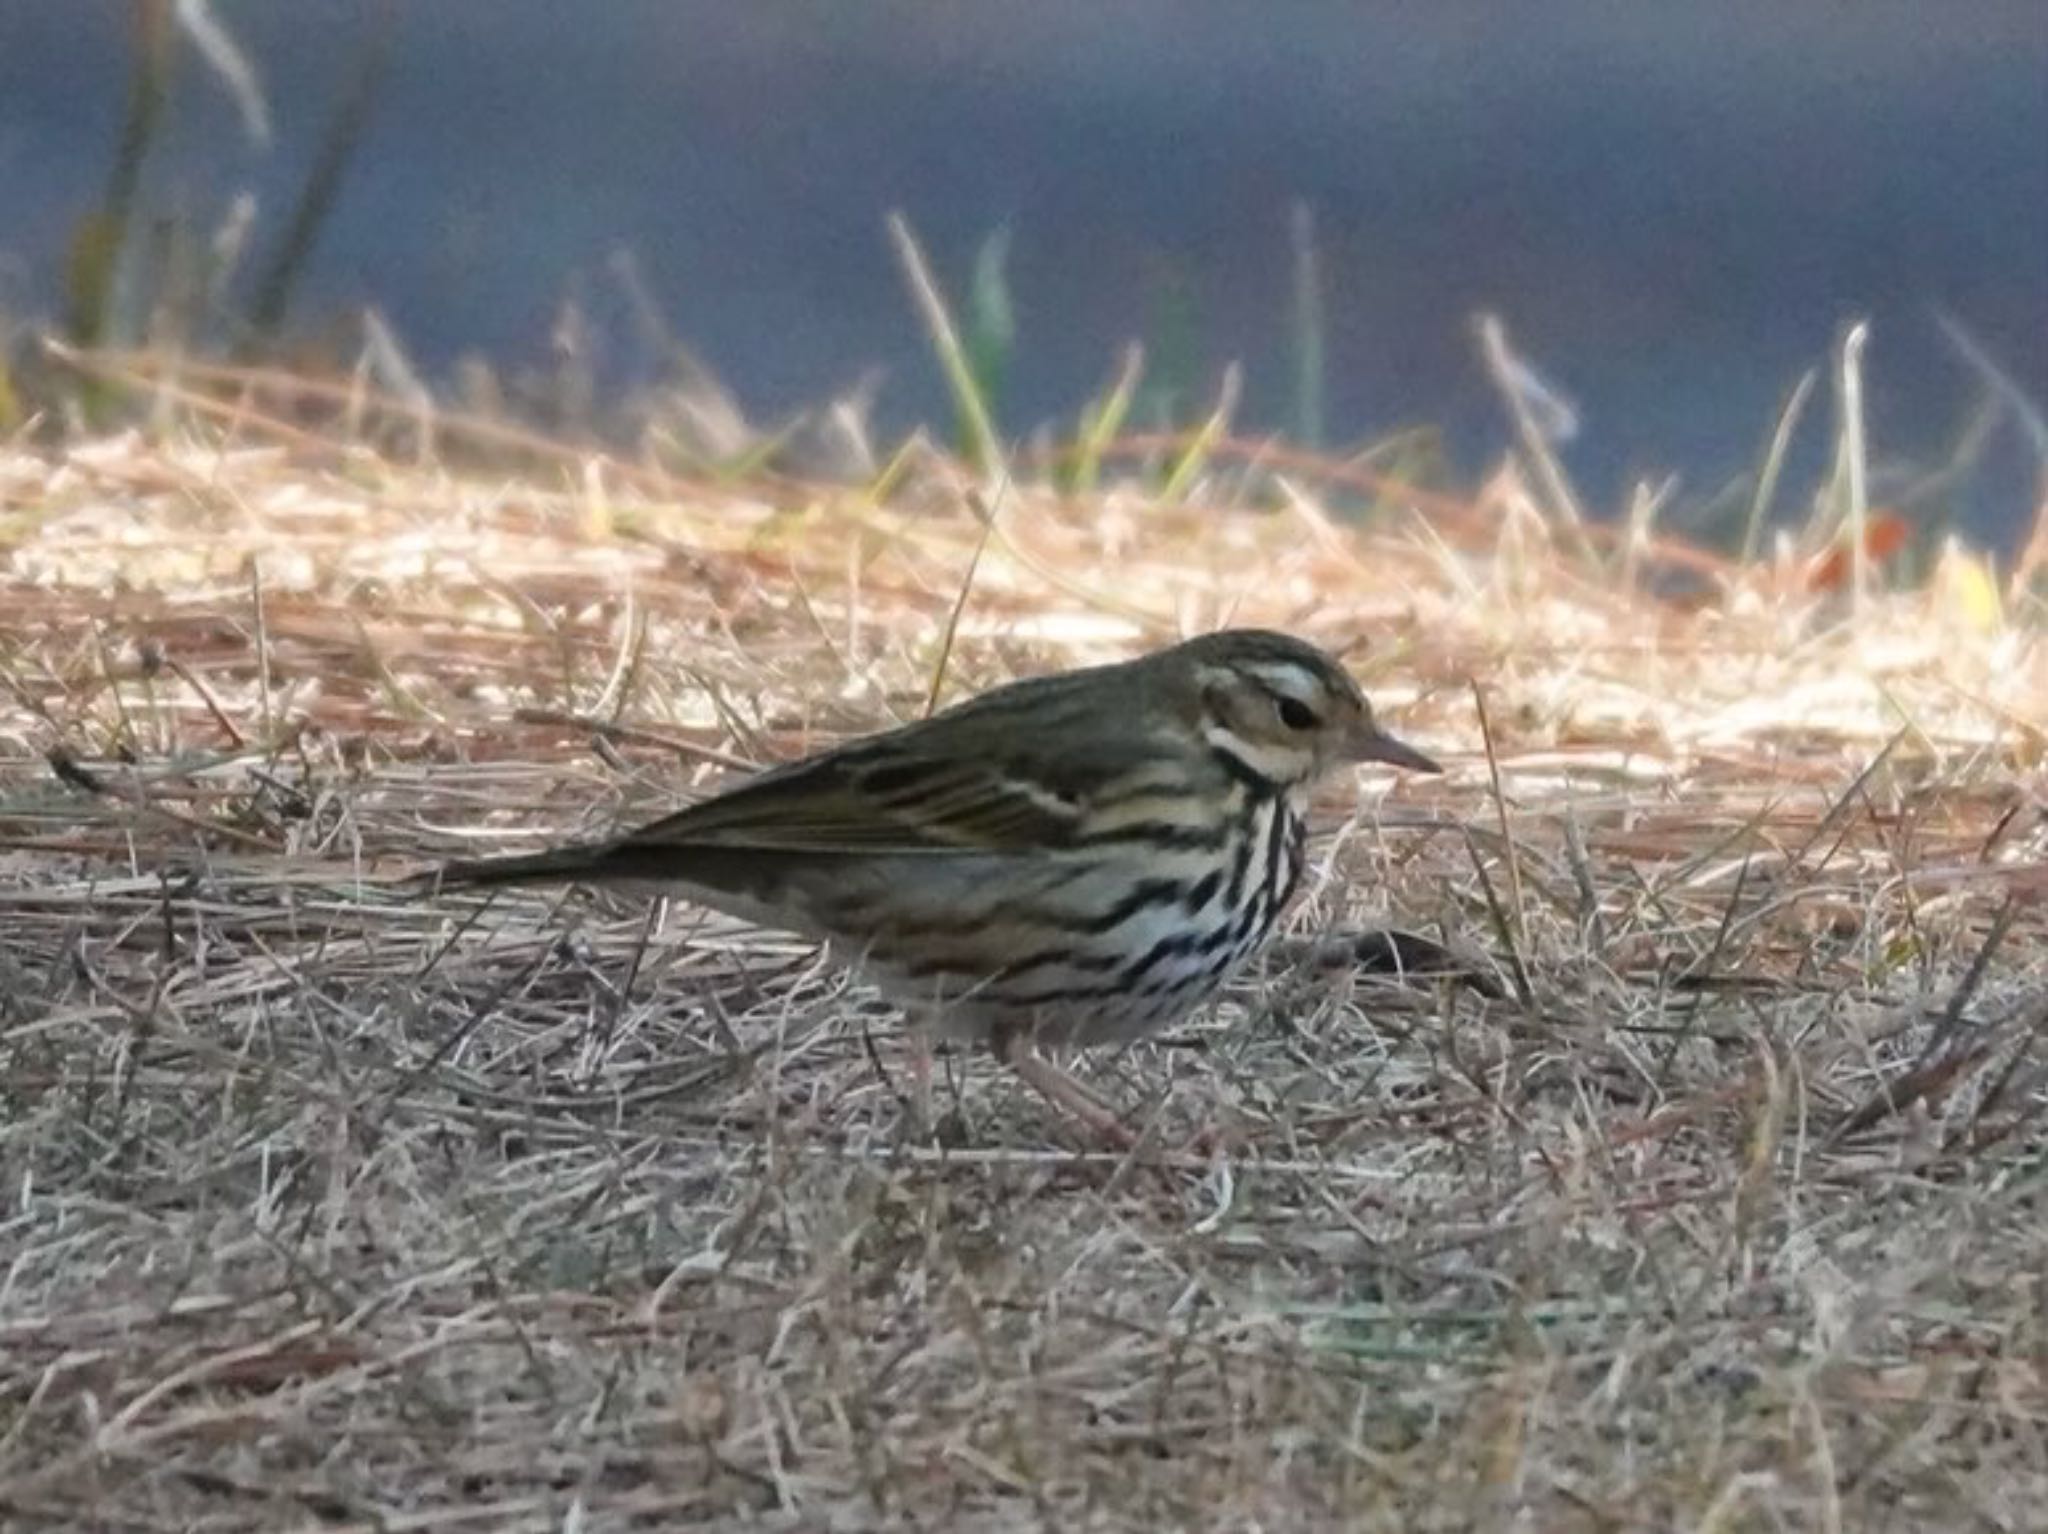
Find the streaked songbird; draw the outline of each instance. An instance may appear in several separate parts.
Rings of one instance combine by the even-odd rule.
[[[1131,1041],[1183,1017],[1211,996],[1267,938],[1303,875],[1305,803],[1315,784],[1336,766],[1370,761],[1430,773],[1438,764],[1381,729],[1359,687],[1330,655],[1282,633],[1245,629],[1211,633],[1137,659],[1012,682],[930,717],[775,768],[670,816],[604,842],[452,864],[439,873],[443,884],[478,886],[568,882],[663,892],[828,944],[916,1020],[947,1035],[983,1043],[1049,1099],[1120,1144],[1132,1139],[1115,1112],[1038,1050]]]

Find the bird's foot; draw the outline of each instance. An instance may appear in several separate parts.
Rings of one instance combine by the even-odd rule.
[[[1126,1154],[1137,1149],[1142,1137],[1126,1123],[1116,1109],[1063,1069],[1037,1052],[1023,1035],[1009,1034],[997,1040],[999,1058],[1021,1079],[1054,1106],[1087,1130],[1093,1137]]]

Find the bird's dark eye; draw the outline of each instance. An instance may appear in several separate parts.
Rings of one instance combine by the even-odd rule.
[[[1281,697],[1277,704],[1278,717],[1287,728],[1296,731],[1306,731],[1316,728],[1320,721],[1314,709],[1294,697]]]

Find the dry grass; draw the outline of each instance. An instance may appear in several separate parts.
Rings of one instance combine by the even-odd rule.
[[[1441,782],[1363,780],[1332,794],[1296,939],[1210,1018],[1090,1069],[1154,1128],[1143,1163],[1072,1152],[1039,1104],[981,1060],[944,1060],[934,1090],[949,1133],[924,1134],[896,1030],[801,946],[679,908],[648,914],[571,899],[401,900],[384,879],[445,852],[527,843],[655,811],[724,772],[919,710],[980,528],[931,477],[891,504],[792,485],[683,492],[594,466],[570,491],[479,483],[374,456],[114,441],[0,459],[0,1512],[19,1527],[126,1529],[1774,1529],[2037,1528],[2048,1489],[2048,1129],[2047,646],[2038,630],[1972,628],[1917,594],[1882,597],[1861,622],[1757,576],[1683,603],[1614,591],[1550,549],[1510,486],[1454,546],[1410,523],[1359,536],[1315,514],[1015,498],[963,607],[946,691],[1124,652],[1174,628],[1257,620],[1364,655],[1382,709],[1452,769]],[[1358,973],[1316,940],[1393,921],[1490,955],[1500,991]],[[1216,1121],[1241,1132],[1218,1160],[1174,1151]]]

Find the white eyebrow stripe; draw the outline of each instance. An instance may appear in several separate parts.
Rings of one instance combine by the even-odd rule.
[[[1307,703],[1319,702],[1326,698],[1329,690],[1324,684],[1321,678],[1297,666],[1284,663],[1259,665],[1250,669],[1259,682],[1272,692]]]

